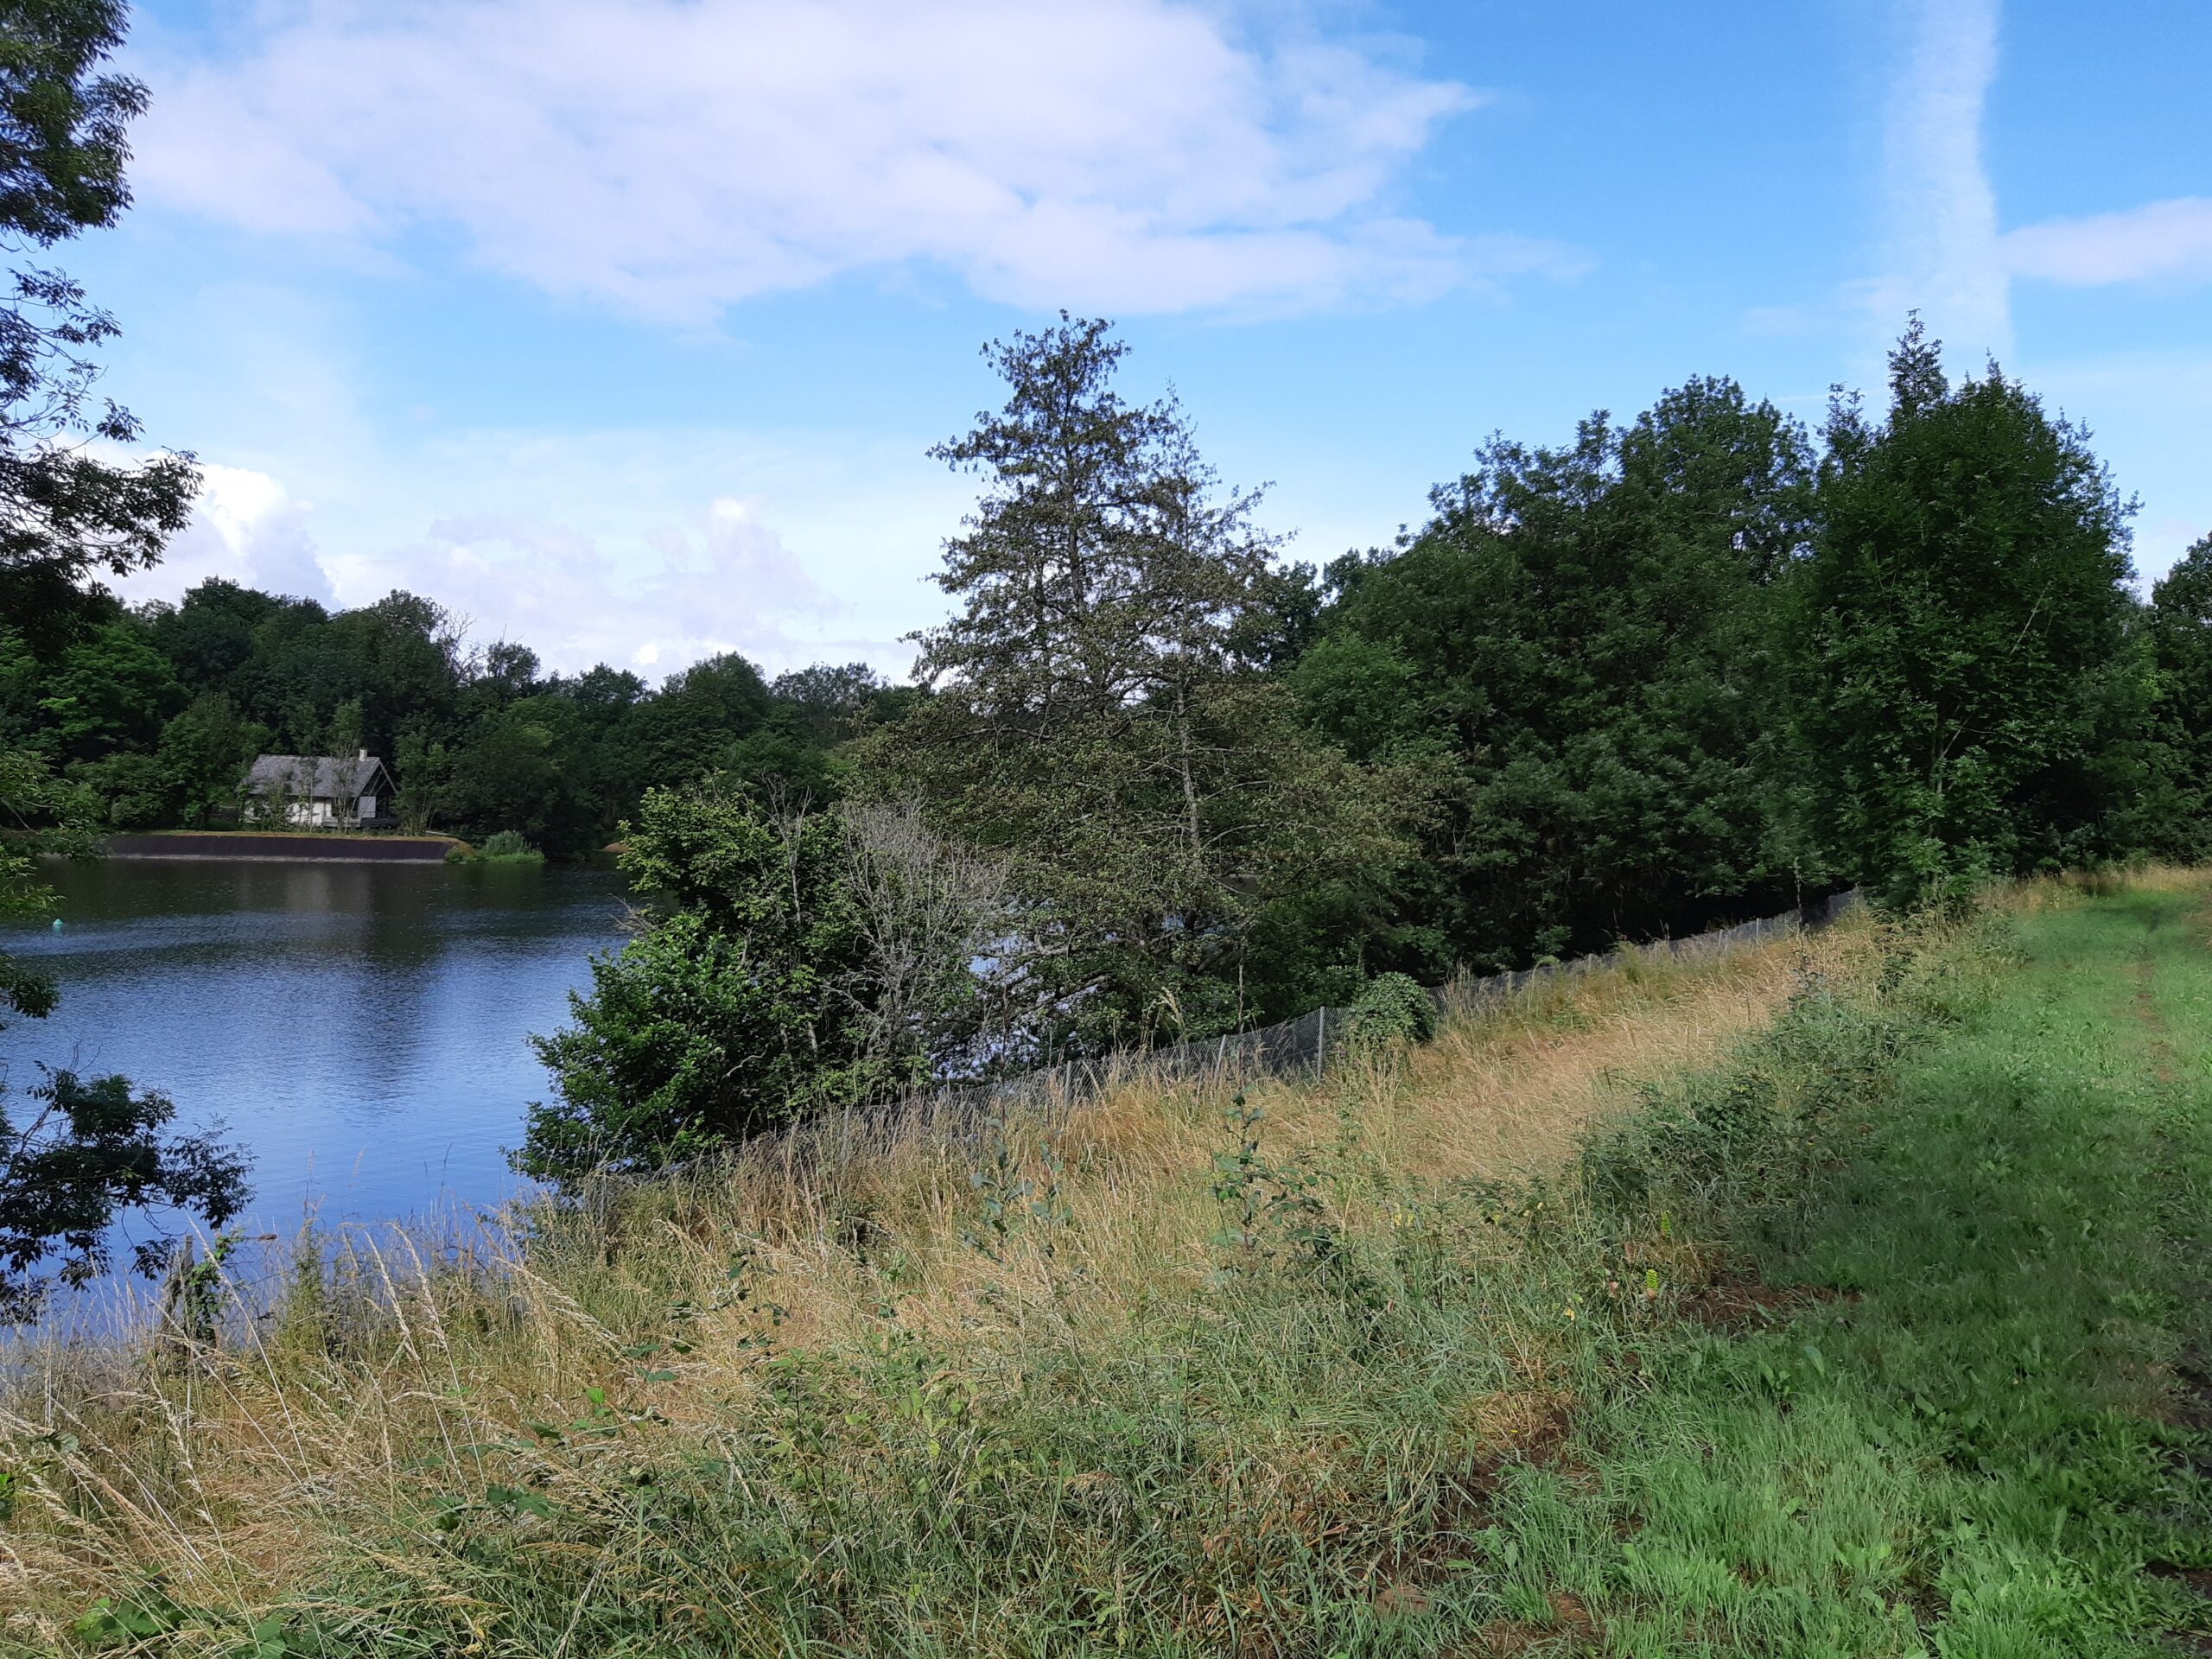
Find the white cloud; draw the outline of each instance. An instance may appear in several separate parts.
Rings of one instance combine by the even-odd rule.
[[[1906,37],[1902,70],[1893,86],[1885,127],[1885,168],[1890,237],[1889,270],[1862,290],[1886,336],[1892,334],[1906,309],[1918,308],[1933,333],[1961,355],[2009,352],[2011,334],[2007,275],[1999,251],[1995,196],[1984,164],[1981,134],[1984,105],[1997,69],[1999,7],[1996,0],[1903,0]]]
[[[296,499],[282,482],[265,473],[242,467],[202,463],[202,491],[190,525],[170,542],[159,565],[114,584],[127,599],[177,601],[188,588],[210,578],[221,578],[264,590],[327,601],[332,588],[308,530],[309,505]]]
[[[353,607],[402,588],[448,605],[479,642],[504,639],[531,645],[548,668],[577,671],[603,660],[655,678],[719,651],[739,650],[772,673],[818,661],[864,660],[900,674],[912,654],[899,637],[942,614],[944,597],[927,580],[941,536],[969,504],[973,486],[926,459],[919,438],[888,442],[832,432],[777,439],[733,429],[667,428],[548,434],[476,428],[402,446],[349,450],[342,479],[318,442],[254,467],[202,461],[205,486],[193,520],[156,568],[116,583],[125,598],[175,600],[210,576]]]
[[[2072,285],[2101,285],[2156,278],[2212,279],[2212,198],[2191,197],[2156,202],[2125,211],[2044,223],[2013,230],[2002,238],[2006,262],[2014,273]]]
[[[1480,101],[1466,86],[1406,73],[1351,46],[1244,35],[1215,9],[1179,0],[279,0],[241,53],[145,63],[156,95],[137,137],[140,197],[257,232],[392,250],[417,232],[460,233],[478,263],[550,292],[665,319],[697,322],[748,296],[918,260],[950,270],[988,299],[1143,311],[1429,296],[1471,276],[1571,266],[1569,251],[1532,241],[1458,243],[1389,205],[1395,180],[1441,120]]]
[[[654,530],[637,546],[611,548],[597,537],[545,519],[482,516],[435,521],[419,542],[387,552],[339,561],[341,594],[350,604],[366,602],[398,586],[433,596],[467,620],[477,639],[510,639],[532,646],[549,666],[575,670],[603,661],[650,673],[723,652],[738,651],[774,670],[812,659],[815,652],[786,632],[792,621],[815,622],[833,613],[835,607],[759,516],[757,502],[726,498],[713,501],[686,523]]]

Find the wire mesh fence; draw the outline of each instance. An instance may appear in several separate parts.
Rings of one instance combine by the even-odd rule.
[[[1072,1106],[1138,1081],[1198,1082],[1255,1077],[1317,1076],[1352,1032],[1351,1008],[1322,1007],[1274,1025],[1188,1043],[1073,1059],[990,1083],[928,1090],[903,1099],[871,1115],[905,1118],[921,1123],[1002,1115],[1008,1109],[1046,1105]],[[1490,976],[1460,976],[1427,991],[1440,1018],[1464,1017],[1548,980],[1576,976],[1618,961],[1624,951],[1684,960],[1826,926],[1861,902],[1854,889],[1792,910],[1680,939],[1668,939]]]

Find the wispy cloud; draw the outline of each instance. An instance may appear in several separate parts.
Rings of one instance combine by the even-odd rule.
[[[1421,297],[1482,276],[1573,268],[1572,251],[1527,239],[1456,241],[1392,206],[1397,177],[1442,121],[1482,101],[1468,86],[1408,73],[1353,45],[1238,28],[1221,10],[1182,0],[276,0],[239,51],[150,61],[156,99],[139,136],[141,198],[254,231],[391,252],[418,233],[461,238],[477,263],[555,294],[690,322],[749,296],[918,261],[949,270],[989,299],[1143,311]]]
[[[2151,279],[2212,280],[2212,198],[2186,197],[2152,203],[2129,210],[2047,222],[2012,230],[2003,238],[2004,257],[2012,273],[2074,285],[2102,285]]]
[[[2007,271],[1999,251],[1996,199],[1984,163],[1982,124],[1986,99],[1998,65],[1999,10],[1997,0],[1904,0],[1897,15],[1904,29],[1904,50],[1885,115],[1885,152],[1889,270],[1866,293],[1884,329],[1893,330],[1905,309],[1919,308],[1934,332],[1962,353],[2006,353],[2012,344]]]

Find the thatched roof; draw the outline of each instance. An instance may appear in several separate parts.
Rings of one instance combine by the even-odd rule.
[[[337,758],[264,754],[255,759],[245,782],[245,793],[258,795],[289,795],[314,798],[343,799],[372,792],[385,769],[379,760],[366,755],[350,760]]]

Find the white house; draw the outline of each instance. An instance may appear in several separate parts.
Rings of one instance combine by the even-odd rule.
[[[388,806],[395,787],[383,763],[363,750],[351,761],[340,758],[264,754],[256,759],[244,782],[244,817],[246,822],[266,821],[281,814],[287,823],[308,828],[358,828],[390,816]]]

